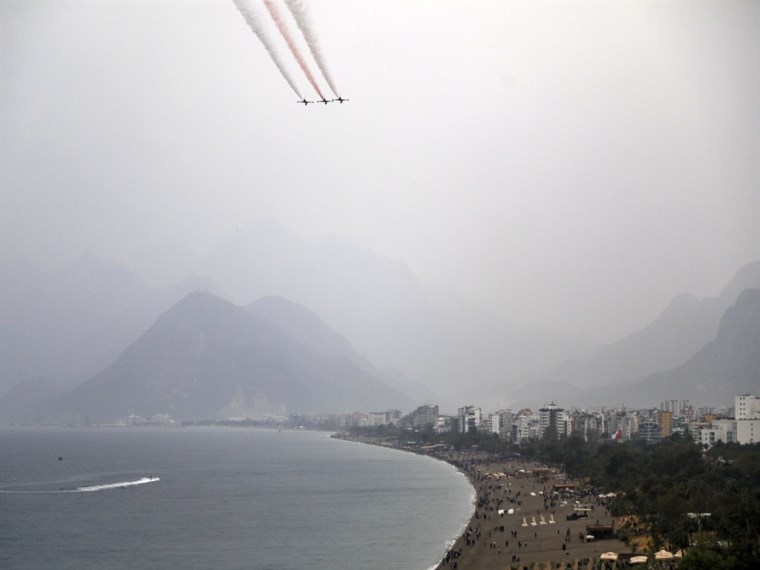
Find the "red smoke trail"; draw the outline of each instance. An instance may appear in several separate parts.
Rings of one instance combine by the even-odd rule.
[[[261,42],[282,75],[290,86],[301,100],[303,97],[282,61],[271,39],[262,25],[256,12],[245,0],[233,0],[239,11],[250,28]]]
[[[272,2],[272,0],[262,0],[286,42],[290,50],[309,81],[322,100],[325,98],[311,73],[287,28],[279,12]]]
[[[336,97],[340,97],[337,89],[329,72],[319,45],[318,39],[314,30],[305,0],[284,0],[302,33],[316,63],[328,85]]]

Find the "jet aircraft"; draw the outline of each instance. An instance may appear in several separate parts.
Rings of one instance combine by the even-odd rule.
[[[314,101],[317,103],[323,103],[326,105],[330,102],[332,102],[332,100],[328,100],[323,97],[321,100]]]
[[[336,101],[342,104],[344,102],[350,101],[347,99],[345,99],[340,96],[336,99],[331,100],[334,102]]]
[[[311,104],[315,102],[313,101],[309,101],[304,98],[303,100],[296,101],[298,102],[296,103],[303,104],[306,106],[309,104]]]

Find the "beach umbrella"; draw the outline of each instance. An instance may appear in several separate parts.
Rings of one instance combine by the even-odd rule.
[[[607,552],[600,555],[600,559],[603,560],[617,561],[618,557],[617,553],[611,552]]]
[[[630,564],[643,564],[647,563],[647,556],[641,555],[637,556],[633,556],[629,561]]]
[[[673,559],[674,555],[670,552],[666,550],[661,550],[655,553],[655,559],[658,560],[664,560]]]

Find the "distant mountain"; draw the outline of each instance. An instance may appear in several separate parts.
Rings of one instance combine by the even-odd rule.
[[[676,297],[657,319],[648,326],[598,350],[591,358],[569,361],[553,369],[523,378],[524,388],[512,392],[511,400],[522,404],[531,399],[531,393],[538,390],[556,401],[577,402],[582,388],[595,388],[641,378],[653,373],[674,368],[684,363],[715,338],[721,318],[727,309],[735,303],[738,294],[744,289],[760,287],[760,261],[756,261],[741,268],[721,292],[720,296],[702,299],[686,294]]]
[[[402,388],[419,402],[435,401],[448,408],[456,407],[462,397],[488,397],[485,383],[509,381],[525,373],[546,369],[568,358],[588,355],[590,343],[546,330],[516,325],[456,295],[423,285],[402,262],[384,258],[333,235],[312,244],[274,221],[258,220],[199,257],[179,245],[149,248],[132,258],[141,276],[114,262],[105,262],[89,254],[55,272],[39,272],[20,263],[4,273],[0,314],[0,394],[18,382],[42,376],[71,385],[89,378],[111,362],[165,311],[190,291],[205,288],[242,306],[264,297],[278,296],[293,300],[322,316],[332,328],[349,339],[354,349],[369,359],[389,383]],[[145,283],[168,283],[188,267],[194,267],[199,279],[161,290]]]
[[[270,296],[259,299],[243,308],[255,317],[268,321],[300,342],[316,353],[334,357],[344,357],[367,369],[372,367],[368,359],[356,352],[347,339],[333,330],[317,315],[301,304],[293,302],[279,296]]]
[[[482,383],[510,380],[524,374],[557,365],[568,358],[589,355],[590,342],[554,332],[514,324],[460,297],[424,286],[403,262],[381,257],[336,236],[329,236],[316,243],[307,242],[277,223],[265,220],[255,222],[208,252],[201,264],[201,272],[215,277],[235,302],[244,305],[258,298],[276,295],[290,299],[313,310],[349,339],[354,347],[382,369],[394,369],[435,391],[447,394],[453,406],[463,397],[472,397]]]
[[[389,387],[347,358],[318,353],[269,321],[208,293],[192,293],[165,313],[111,365],[93,378],[57,400],[54,407],[60,412],[81,418],[102,419],[136,414],[148,416],[165,411],[178,419],[224,417],[257,417],[270,414],[386,409],[392,407],[410,408],[411,403],[404,395]]]
[[[255,301],[245,307],[248,312],[273,324],[289,334],[315,352],[324,355],[337,358],[346,358],[361,369],[380,379],[386,384],[408,395],[417,403],[432,401],[440,401],[440,396],[427,387],[407,377],[399,370],[377,368],[368,358],[356,351],[346,337],[334,331],[317,315],[304,306],[278,296],[270,296]]]
[[[666,372],[655,373],[642,381],[606,388],[599,396],[611,403],[622,401],[631,406],[657,406],[662,401],[670,399],[689,399],[693,405],[732,405],[735,395],[758,392],[760,388],[760,289],[749,289],[740,293],[735,304],[727,309],[720,322],[716,338],[705,346],[683,365]]]
[[[0,293],[0,394],[15,384],[34,378],[45,377],[70,385],[86,380],[112,362],[124,348],[148,328],[158,316],[191,291],[205,289],[220,292],[219,288],[209,279],[191,276],[172,286],[159,289],[148,287],[136,276],[118,263],[104,261],[87,252],[74,262],[54,271],[43,272],[19,261],[4,261],[0,270],[3,277]]]
[[[760,289],[749,289],[740,293],[734,305],[726,309],[720,321],[715,338],[709,342],[684,363],[665,371],[660,371],[638,378],[597,387],[582,389],[565,382],[544,383],[525,388],[515,401],[515,406],[532,404],[539,405],[551,399],[565,406],[624,405],[632,407],[657,407],[662,401],[671,399],[688,400],[694,405],[731,405],[735,395],[746,393],[756,393],[760,388]]]

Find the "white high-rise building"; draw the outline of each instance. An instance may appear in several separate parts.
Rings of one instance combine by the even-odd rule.
[[[745,394],[735,397],[735,420],[741,420],[760,419],[760,396]]]
[[[744,445],[758,443],[760,442],[760,419],[747,419],[743,420],[736,420],[736,441],[740,444]]]
[[[751,444],[760,442],[760,396],[745,394],[735,397],[735,408],[734,412],[736,423],[736,441],[740,444]]]
[[[503,440],[507,440],[511,439],[512,435],[512,431],[513,417],[511,410],[501,410],[495,413],[499,415],[499,438]]]
[[[709,448],[719,442],[727,443],[737,441],[736,435],[737,423],[735,420],[715,420],[709,428],[703,428],[698,431],[699,443]]]
[[[555,427],[558,437],[568,436],[570,431],[568,418],[564,410],[552,402],[544,407],[539,409],[539,413],[541,432],[542,437],[548,428],[553,425]]]
[[[469,405],[458,409],[459,423],[459,427],[460,433],[467,433],[475,429],[479,430],[481,426],[482,413],[479,407]]]

